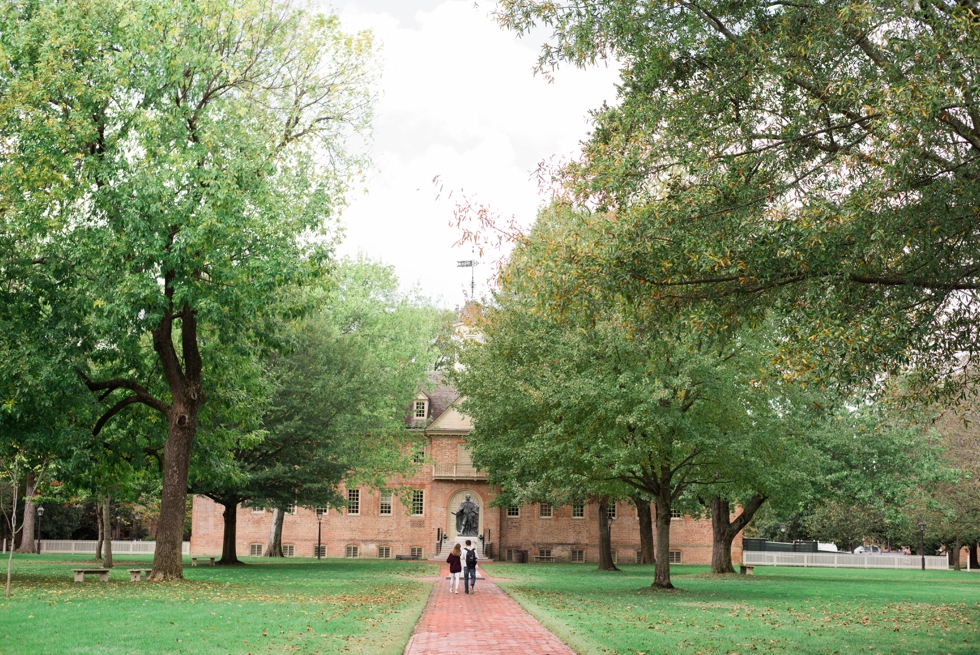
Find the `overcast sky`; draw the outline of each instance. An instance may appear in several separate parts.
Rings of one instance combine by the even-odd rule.
[[[457,260],[472,258],[469,250],[452,247],[459,234],[450,224],[459,190],[528,225],[542,202],[532,173],[543,158],[574,155],[589,128],[587,111],[614,97],[615,71],[611,68],[559,71],[553,84],[532,73],[542,37],[519,40],[501,29],[488,17],[494,2],[465,0],[332,0],[347,30],[372,29],[381,46],[382,74],[372,150],[373,167],[366,194],[355,196],[342,218],[347,232],[341,251],[346,254],[361,252],[395,266],[403,285],[419,284],[425,293],[449,309],[461,304],[469,289],[470,271],[457,267]],[[490,265],[476,267],[477,295],[485,294]],[[432,180],[439,175],[444,190],[440,200]]]

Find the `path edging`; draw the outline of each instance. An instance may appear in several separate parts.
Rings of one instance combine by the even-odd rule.
[[[414,619],[411,630],[406,641],[402,645],[401,650],[396,652],[402,653],[406,652],[417,631],[423,614],[428,606],[435,589],[436,582],[431,582],[429,585],[429,592],[425,597],[425,601],[421,603],[421,607]],[[427,581],[420,581],[424,583]]]
[[[496,586],[501,590],[566,645],[579,655],[608,655],[608,650],[598,645],[587,642],[579,634],[573,633],[568,625],[553,617],[544,611],[536,604],[512,593],[505,586],[495,582]],[[491,581],[495,580],[491,576]]]

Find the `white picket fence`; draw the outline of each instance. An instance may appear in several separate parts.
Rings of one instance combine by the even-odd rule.
[[[40,553],[83,554],[94,554],[96,550],[97,540],[40,540]],[[111,544],[113,555],[132,554],[154,554],[156,545],[156,541],[139,541],[113,540]],[[186,541],[182,543],[182,555],[190,555],[190,542]]]
[[[756,551],[743,551],[742,564],[749,566],[778,566],[891,569],[921,569],[923,559],[919,556],[875,555],[863,555],[832,553],[791,553]],[[925,568],[935,570],[949,570],[949,564],[946,556],[925,556]]]

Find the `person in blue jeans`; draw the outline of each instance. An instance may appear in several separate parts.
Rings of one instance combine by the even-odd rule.
[[[471,545],[471,540],[467,539],[465,543],[464,554],[464,560],[465,566],[463,571],[464,575],[464,593],[470,594],[471,590],[475,593],[476,570],[478,558],[475,549]]]

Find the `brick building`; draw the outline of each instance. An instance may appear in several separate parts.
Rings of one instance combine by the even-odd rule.
[[[323,509],[321,520],[323,557],[390,557],[416,554],[428,559],[445,553],[441,545],[456,539],[455,511],[467,493],[479,507],[479,533],[484,547],[494,559],[509,559],[514,549],[528,550],[530,557],[554,558],[558,561],[598,561],[598,506],[594,504],[556,507],[543,503],[503,509],[489,506],[494,494],[483,473],[473,468],[465,443],[472,424],[456,408],[458,394],[437,375],[432,375],[427,389],[416,396],[409,427],[425,435],[425,450],[416,454],[420,465],[414,477],[393,479],[391,487],[411,490],[400,494],[363,488],[346,489],[348,507]],[[670,557],[673,563],[710,564],[712,541],[710,521],[677,516],[672,522]],[[193,498],[191,553],[199,555],[218,555],[221,551],[223,525],[222,507],[203,496]],[[317,513],[312,509],[297,507],[284,517],[282,540],[286,556],[314,557],[317,544]],[[610,509],[612,547],[619,562],[634,562],[640,548],[638,519],[633,504],[620,502]],[[237,551],[240,556],[263,555],[270,536],[272,512],[241,507],[237,519]],[[733,545],[733,560],[741,559],[741,534]]]

